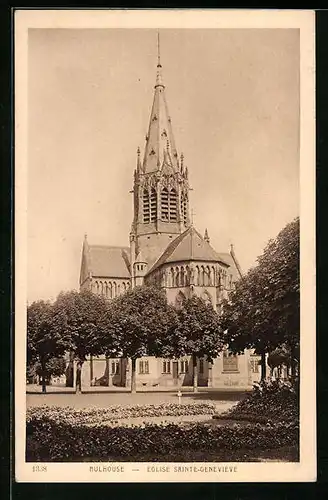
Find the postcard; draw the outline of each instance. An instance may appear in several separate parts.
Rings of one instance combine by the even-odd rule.
[[[315,12],[283,10],[21,10],[14,11],[15,173],[15,477],[18,482],[295,482],[316,480],[315,239]]]

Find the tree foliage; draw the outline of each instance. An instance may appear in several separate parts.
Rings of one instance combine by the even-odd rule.
[[[53,326],[56,321],[56,313],[52,303],[41,300],[32,303],[27,309],[27,365],[40,364],[40,374],[42,378],[42,391],[46,392],[46,367],[53,358],[63,355],[66,349],[66,342],[60,331],[56,330]]]
[[[80,292],[75,291],[63,292],[59,294],[54,304],[55,316],[53,326],[54,330],[59,334],[65,344],[67,350],[73,352],[76,359],[85,362],[87,355],[99,355],[103,353],[104,349],[102,335],[103,322],[108,307],[104,298],[95,294],[90,291],[85,290]]]
[[[270,240],[263,253],[257,260],[257,265],[236,283],[235,290],[230,293],[229,298],[224,305],[221,321],[222,327],[226,331],[225,338],[230,350],[236,353],[241,353],[246,348],[254,348],[257,353],[270,352],[284,344],[297,356],[299,345],[300,319],[299,249],[299,219],[297,218],[283,229],[274,240]]]
[[[177,321],[167,340],[174,357],[188,356],[192,356],[193,366],[193,391],[197,391],[198,382],[197,359],[206,357],[208,361],[212,362],[214,358],[218,356],[219,352],[223,349],[223,344],[221,331],[218,314],[213,308],[211,304],[206,303],[202,298],[193,295],[192,297],[185,299],[181,305],[177,310]]]
[[[119,348],[118,354],[123,357],[132,359],[132,371],[131,390],[135,392],[135,365],[136,359],[145,356],[160,356],[164,355],[168,356],[170,352],[170,347],[167,342],[168,332],[173,327],[175,318],[175,312],[172,306],[169,305],[164,291],[154,287],[144,285],[135,288],[116,298],[111,302],[107,312],[107,319],[104,323],[104,338],[117,339],[117,344]]]

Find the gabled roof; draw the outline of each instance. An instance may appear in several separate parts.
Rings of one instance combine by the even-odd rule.
[[[164,264],[176,262],[191,261],[220,262],[228,267],[230,264],[223,258],[222,254],[218,254],[193,226],[191,226],[171,242],[166,249],[147,274],[151,273],[156,269]]]
[[[228,272],[232,274],[234,282],[238,280],[242,275],[239,265],[235,258],[230,254],[232,253],[219,253],[219,256],[226,261],[229,265],[230,266]]]
[[[80,279],[80,283],[81,285],[88,276],[96,277],[119,278],[130,278],[129,248],[127,247],[108,246],[100,245],[89,245],[85,234],[83,246]]]
[[[130,278],[129,248],[127,247],[106,246],[98,245],[90,245],[89,248],[90,270],[93,277],[101,277],[124,278]]]

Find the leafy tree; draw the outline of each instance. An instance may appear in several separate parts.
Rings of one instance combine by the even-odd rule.
[[[58,331],[53,328],[56,316],[53,305],[49,302],[40,300],[32,303],[27,309],[27,366],[38,363],[40,364],[39,373],[41,377],[42,388],[42,392],[46,392],[47,365],[52,359],[64,354],[66,347],[65,341]]]
[[[104,353],[105,347],[103,344],[102,331],[104,317],[108,306],[104,298],[86,290],[81,292],[73,291],[59,294],[54,305],[54,309],[56,312],[56,321],[54,327],[65,343],[70,354],[70,358],[71,364],[74,358],[77,362],[76,373],[76,385],[77,391],[81,391],[81,375],[83,364],[88,355],[98,356]],[[109,345],[105,346],[109,351]]]
[[[167,334],[173,323],[175,316],[175,312],[172,306],[168,305],[165,292],[154,287],[144,285],[137,287],[114,299],[110,304],[104,329],[110,339],[115,338],[120,351],[120,356],[131,359],[132,370],[131,371],[131,392],[136,392],[136,360],[141,357],[146,356],[153,356],[170,355],[171,349],[167,342]]]
[[[177,326],[171,332],[171,334],[167,341],[173,351],[175,357],[188,356],[192,356],[193,366],[193,391],[197,393],[198,387],[198,382],[197,359],[205,357],[211,362],[222,350],[224,345],[222,339],[222,335],[217,312],[213,309],[212,305],[207,303],[202,298],[194,296],[183,301],[182,305],[177,310]]]
[[[222,326],[226,333],[225,338],[230,350],[236,353],[242,352],[246,348],[254,348],[256,353],[261,354],[262,378],[265,378],[265,354],[275,350],[278,346],[286,345],[290,351],[291,357],[292,371],[295,375],[295,361],[299,356],[300,310],[299,257],[299,219],[297,218],[283,229],[274,240],[270,240],[263,253],[257,260],[257,265],[236,283],[235,290],[230,293],[229,298],[224,305],[221,321]]]
[[[65,358],[61,356],[62,357],[55,357],[50,359],[46,362],[44,372],[46,383],[50,383],[49,382],[52,376],[60,376],[64,374],[66,369],[66,362]],[[27,378],[33,379],[37,376],[41,377],[43,371],[40,363],[38,362],[27,365]]]

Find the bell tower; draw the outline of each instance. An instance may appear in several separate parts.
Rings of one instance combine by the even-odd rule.
[[[144,152],[142,160],[139,147],[137,153],[137,163],[134,175],[133,195],[134,199],[134,215],[130,237],[134,240],[136,257],[141,251],[149,269],[173,239],[190,226],[189,208],[189,191],[188,170],[184,164],[184,158],[182,154],[178,156],[173,133],[171,117],[168,108],[162,74],[162,68],[160,56],[160,42],[158,33],[158,53],[156,82],[154,88],[154,94]]]

